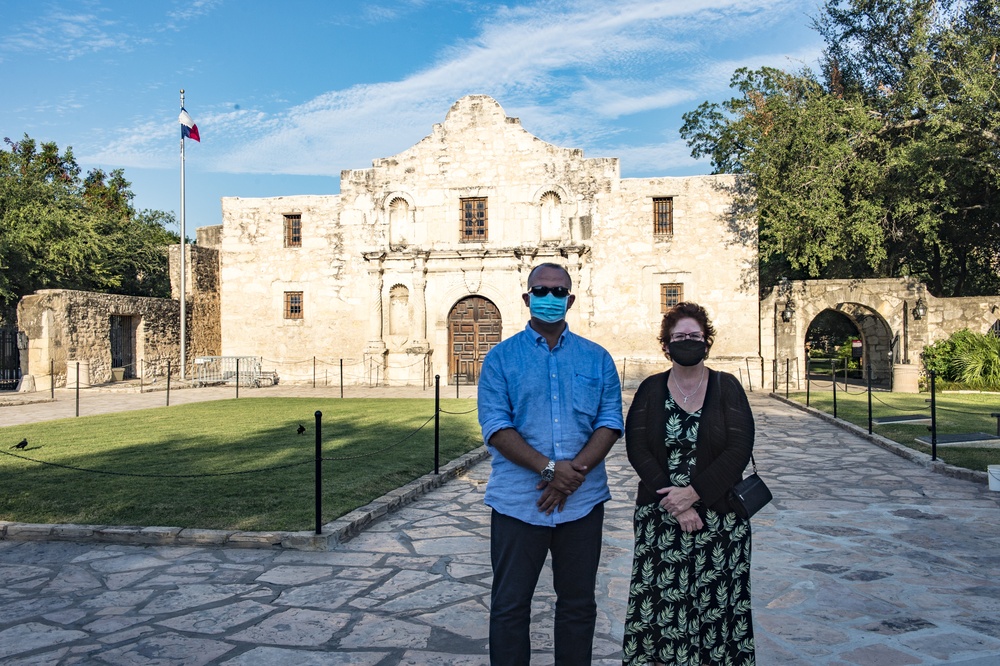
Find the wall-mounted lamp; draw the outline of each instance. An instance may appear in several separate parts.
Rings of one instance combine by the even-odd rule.
[[[790,295],[786,301],[784,309],[780,313],[783,322],[790,322],[794,316],[795,310],[795,305]]]
[[[926,315],[927,311],[927,305],[925,301],[921,295],[918,299],[912,311],[913,316],[914,320],[920,320]]]
[[[786,297],[784,307],[780,313],[782,321],[786,323],[791,321],[794,316],[795,310],[795,304],[791,296],[792,287],[788,279],[784,277],[779,280],[778,291],[778,297]]]

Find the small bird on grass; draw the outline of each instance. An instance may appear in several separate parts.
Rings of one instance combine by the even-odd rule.
[[[300,435],[304,434],[306,430],[304,426],[300,424],[297,429],[296,431],[298,435]]]
[[[19,449],[24,449],[28,446],[28,442],[26,438],[24,438],[18,443],[12,447],[10,448]]]

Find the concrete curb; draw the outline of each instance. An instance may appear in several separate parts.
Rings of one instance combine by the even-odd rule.
[[[814,408],[803,405],[772,392],[768,396],[781,402],[794,407],[837,426],[873,443],[905,459],[912,461],[933,471],[950,477],[985,484],[989,483],[987,473],[951,465],[939,460],[933,461],[930,455],[904,446],[894,441],[876,434],[869,434],[867,429],[840,419]]]
[[[35,524],[0,521],[0,540],[19,541],[63,541],[166,546],[205,546],[322,551],[330,550],[360,533],[364,528],[404,506],[451,479],[457,478],[489,455],[485,445],[480,447],[444,465],[437,474],[429,473],[323,526],[322,534],[318,535],[311,531],[287,532],[257,532],[184,528],[178,527],[158,527],[57,524]]]

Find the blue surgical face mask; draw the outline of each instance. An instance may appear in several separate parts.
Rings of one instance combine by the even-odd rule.
[[[545,323],[556,323],[563,320],[567,312],[569,297],[560,298],[550,293],[542,297],[538,297],[533,294],[529,294],[529,307],[531,316]]]

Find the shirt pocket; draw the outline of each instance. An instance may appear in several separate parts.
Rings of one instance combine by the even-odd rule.
[[[572,387],[573,395],[573,409],[578,412],[592,416],[596,415],[598,410],[600,399],[600,383],[598,378],[579,374],[575,374]]]

